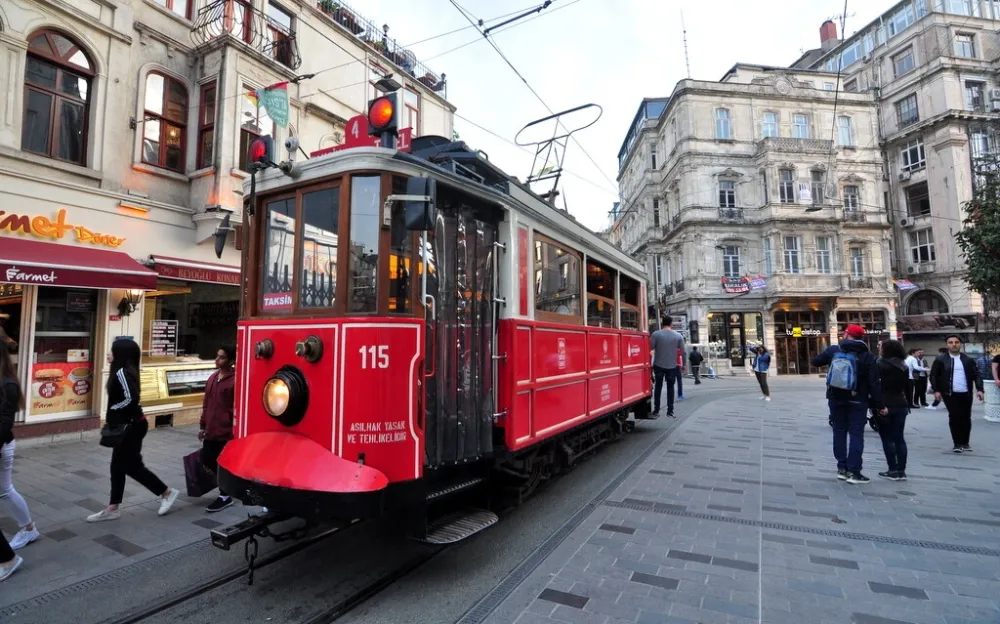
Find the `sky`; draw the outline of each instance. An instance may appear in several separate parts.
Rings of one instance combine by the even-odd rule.
[[[553,0],[549,7],[490,36],[494,42],[553,112],[593,102],[604,110],[597,123],[573,135],[578,141],[569,143],[559,188],[571,214],[594,231],[608,226],[608,214],[618,197],[617,154],[643,97],[669,96],[678,80],[686,78],[682,23],[686,26],[691,79],[717,80],[737,62],[788,66],[806,50],[819,47],[819,27],[825,20],[833,17],[839,26],[846,0],[715,0],[707,3],[666,0]],[[408,47],[432,72],[447,74],[449,101],[456,106],[455,130],[471,147],[484,151],[503,170],[524,180],[531,171],[534,148],[519,148],[511,143],[523,126],[551,113],[449,0],[356,0],[351,4],[372,21],[390,26],[389,36],[404,45],[465,27],[458,32]],[[463,9],[490,25],[491,18],[542,4],[528,0],[455,0]],[[847,0],[846,30],[848,37],[893,6],[899,0]]]

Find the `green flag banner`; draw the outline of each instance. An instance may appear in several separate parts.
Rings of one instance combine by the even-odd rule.
[[[257,96],[259,105],[263,107],[274,123],[282,127],[287,127],[289,119],[289,103],[287,87],[288,82],[282,82],[257,90]]]

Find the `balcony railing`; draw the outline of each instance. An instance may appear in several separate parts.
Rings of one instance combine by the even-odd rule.
[[[850,276],[848,282],[849,289],[872,289],[873,285],[872,277],[860,277]]]
[[[744,217],[743,208],[731,207],[719,207],[719,218],[725,221],[742,221]]]
[[[446,82],[444,73],[440,77],[419,61],[411,51],[403,48],[387,36],[388,26],[380,27],[343,2],[328,0],[318,0],[317,7],[322,12],[377,51],[381,55],[428,88],[435,92],[446,91]]]
[[[866,223],[868,220],[866,213],[855,208],[845,208],[843,211],[843,220],[848,223]]]
[[[682,280],[678,280],[680,281],[676,281],[673,285],[675,292],[679,293],[684,291],[685,287],[684,281]]]
[[[297,69],[301,63],[295,32],[289,30],[262,12],[248,4],[234,0],[215,0],[198,11],[191,30],[191,38],[198,47],[227,34],[242,41],[255,50],[291,69]]]
[[[899,118],[898,123],[898,128],[901,130],[917,123],[921,120],[918,115],[914,115],[907,117],[903,118]]]
[[[661,285],[661,289],[663,292],[663,297],[668,297],[673,295],[674,289],[672,284]]]
[[[786,137],[767,137],[758,142],[758,153],[766,151],[776,151],[800,153],[803,152],[816,152],[829,153],[834,147],[832,140],[805,139]]]

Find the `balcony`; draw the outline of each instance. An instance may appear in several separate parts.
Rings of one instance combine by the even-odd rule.
[[[343,2],[328,0],[319,0],[316,6],[322,12],[362,41],[373,48],[383,57],[397,66],[432,91],[437,92],[446,91],[446,84],[444,73],[440,77],[419,61],[411,51],[404,49],[394,40],[388,38],[387,33],[389,29],[386,24],[380,27]]]
[[[683,292],[685,289],[685,284],[683,280],[678,280],[680,281],[676,281],[673,285],[674,291],[677,293]]]
[[[829,154],[834,147],[833,140],[802,139],[787,137],[767,137],[757,143],[757,154],[768,152],[813,153],[820,153]]]
[[[731,222],[740,222],[744,220],[744,215],[743,208],[731,207],[720,207],[718,211],[719,217],[721,220]]]
[[[275,21],[261,11],[246,4],[232,0],[214,0],[197,12],[191,31],[191,37],[195,45],[199,47],[227,35],[243,42],[254,50],[293,70],[298,68],[302,63],[297,44],[296,33]]]
[[[845,208],[842,213],[844,222],[849,224],[852,223],[867,223],[868,218],[866,213],[855,208]]]
[[[660,286],[660,288],[662,291],[662,297],[664,298],[672,296],[674,293],[674,289],[672,284],[665,284]]]
[[[848,278],[848,288],[852,290],[861,289],[865,289],[869,290],[873,288],[873,281],[871,277],[860,277],[852,276]]]

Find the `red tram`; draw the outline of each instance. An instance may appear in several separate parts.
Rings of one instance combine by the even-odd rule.
[[[364,519],[392,514],[413,519],[418,537],[439,543],[461,538],[497,520],[491,512],[478,512],[476,521],[438,526],[425,522],[432,505],[497,479],[525,494],[552,473],[629,430],[651,410],[650,360],[644,268],[462,143],[430,135],[411,140],[408,151],[378,147],[351,148],[260,172],[243,227],[244,312],[238,330],[236,437],[219,457],[219,486],[246,504],[265,506],[271,516],[213,532],[213,542],[224,549],[280,516],[317,521]]]

